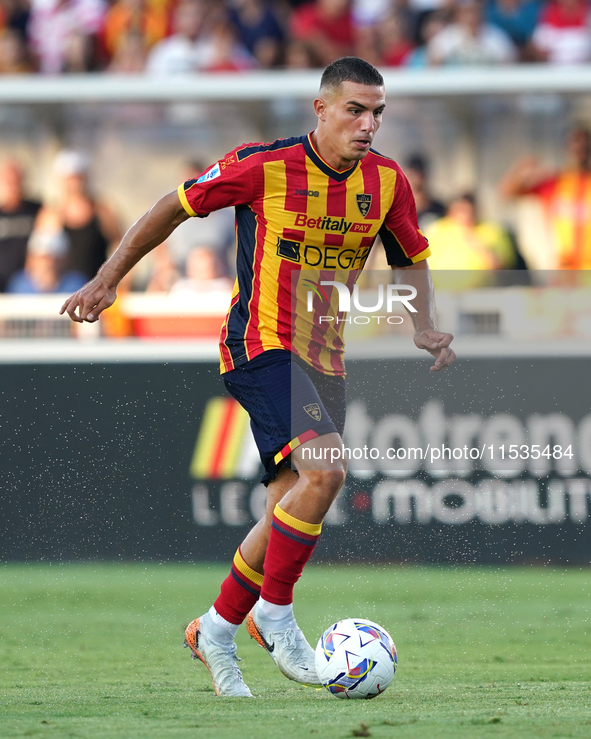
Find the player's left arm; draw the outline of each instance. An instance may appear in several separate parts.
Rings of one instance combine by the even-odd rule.
[[[452,334],[438,331],[436,324],[436,314],[433,285],[429,268],[426,260],[422,260],[410,265],[402,267],[392,266],[395,283],[413,286],[417,292],[416,297],[410,302],[417,312],[409,312],[415,328],[414,343],[420,349],[427,350],[435,359],[435,363],[430,367],[431,371],[439,371],[452,364],[457,356],[450,345],[454,338]]]

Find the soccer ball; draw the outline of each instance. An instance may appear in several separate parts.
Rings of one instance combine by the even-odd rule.
[[[397,654],[395,646],[389,634],[382,627],[371,621],[359,618],[341,620],[326,630],[319,640],[315,654],[315,664],[320,681],[329,692],[341,698],[361,698],[370,699],[382,693],[392,681],[396,670]]]

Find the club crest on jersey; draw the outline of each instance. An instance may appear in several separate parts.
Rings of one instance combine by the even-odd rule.
[[[302,407],[308,415],[316,421],[321,421],[321,410],[318,403],[312,403]]]
[[[359,210],[362,216],[365,218],[370,210],[372,198],[372,194],[357,194],[356,199]]]

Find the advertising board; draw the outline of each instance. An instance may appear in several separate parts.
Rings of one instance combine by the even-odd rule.
[[[585,397],[591,361],[588,357],[487,357],[460,359],[448,373],[435,376],[419,358],[355,360],[348,363],[348,420],[343,445],[351,461],[346,485],[330,512],[314,558],[325,561],[534,562],[588,563],[591,558],[589,527],[591,483],[591,409]],[[1,365],[1,480],[2,514],[0,553],[3,560],[78,559],[228,559],[245,533],[264,511],[265,489],[259,482],[261,470],[245,413],[226,394],[215,362]]]

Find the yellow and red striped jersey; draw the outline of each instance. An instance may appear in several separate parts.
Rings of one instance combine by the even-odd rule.
[[[265,144],[247,144],[235,150],[212,166],[199,179],[186,181],[177,189],[181,203],[189,215],[202,217],[217,209],[235,205],[237,241],[237,276],[229,309],[220,334],[221,372],[227,372],[270,349],[285,349],[293,352],[324,374],[344,375],[344,321],[314,321],[319,306],[309,313],[293,293],[294,276],[305,270],[316,277],[316,281],[345,280],[351,290],[379,233],[390,265],[408,266],[429,256],[428,244],[418,227],[414,201],[408,181],[396,162],[371,150],[364,159],[345,171],[335,170],[322,159],[314,147],[311,134]],[[337,292],[334,288],[327,309],[337,315]]]

